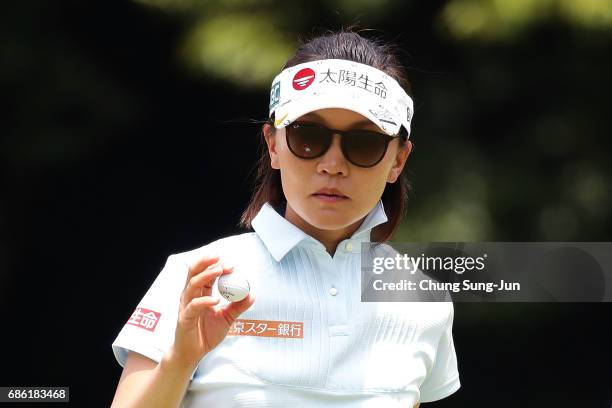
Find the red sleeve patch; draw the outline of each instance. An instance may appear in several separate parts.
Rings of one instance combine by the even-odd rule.
[[[161,316],[161,313],[156,312],[145,308],[136,308],[127,323],[153,332],[154,331]]]

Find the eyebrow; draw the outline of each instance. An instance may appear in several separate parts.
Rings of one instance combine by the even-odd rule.
[[[358,121],[352,124],[351,124],[350,128],[356,128],[363,125],[370,125],[375,126],[377,125],[370,120],[366,119]],[[325,124],[327,124],[327,123],[324,118],[316,113],[312,112],[310,112],[303,115],[306,118],[310,116],[316,118],[320,120]]]

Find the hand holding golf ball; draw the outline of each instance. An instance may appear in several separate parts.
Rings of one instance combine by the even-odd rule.
[[[174,343],[165,358],[195,369],[201,358],[218,345],[226,336],[233,322],[255,302],[248,283],[243,279],[239,279],[241,273],[234,273],[232,267],[221,260],[219,256],[211,253],[205,253],[185,262],[186,280],[184,288],[180,298],[179,311],[175,333]],[[231,301],[226,304],[220,304],[220,296],[213,294],[214,284],[218,281],[220,295]]]

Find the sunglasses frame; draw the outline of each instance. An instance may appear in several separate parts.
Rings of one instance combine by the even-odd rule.
[[[323,156],[328,151],[332,144],[334,134],[337,134],[341,136],[341,150],[346,160],[357,167],[368,168],[376,166],[384,157],[387,151],[389,143],[394,139],[399,138],[405,139],[401,131],[399,135],[390,135],[374,131],[357,129],[351,130],[341,130],[328,128],[318,123],[312,122],[308,122],[296,121],[286,126],[286,142],[289,149],[296,157],[306,160],[314,159]],[[381,155],[372,165],[366,165],[358,164],[352,161],[346,153],[347,148],[344,142],[345,138],[354,132],[362,132],[374,134],[373,137],[384,137],[385,145]],[[322,128],[330,134],[330,141],[326,147],[321,152],[315,156],[305,157],[300,156],[293,150],[289,141],[289,135],[295,125],[302,126],[306,126]]]

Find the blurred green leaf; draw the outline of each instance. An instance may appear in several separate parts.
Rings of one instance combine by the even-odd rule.
[[[479,40],[490,41],[509,39],[521,34],[536,23],[553,17],[579,27],[595,29],[612,29],[612,3],[608,0],[587,0],[583,1],[569,0],[450,0],[442,10],[439,22],[454,37],[458,39],[474,38]]]
[[[274,77],[295,49],[296,44],[289,40],[286,35],[278,30],[271,15],[267,13],[245,14],[234,13],[215,16],[201,20],[186,36],[182,49],[182,55],[191,67],[202,70],[212,76],[230,81],[238,86],[267,88]]]

